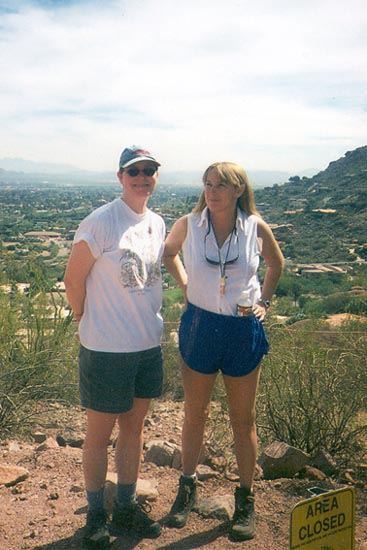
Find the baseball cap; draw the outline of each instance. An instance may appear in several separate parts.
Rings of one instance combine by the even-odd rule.
[[[150,152],[140,147],[134,145],[126,148],[122,151],[119,162],[119,168],[124,168],[142,160],[148,160],[154,162],[158,166],[162,165],[152,156]]]

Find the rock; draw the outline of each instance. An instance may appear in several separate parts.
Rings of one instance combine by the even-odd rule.
[[[56,435],[56,440],[59,446],[64,447],[68,446],[76,448],[82,448],[84,442],[84,438],[83,436],[75,437],[65,437],[61,434]]]
[[[80,493],[84,491],[84,488],[80,485],[72,485],[70,489],[70,492],[75,493]]]
[[[156,501],[159,495],[157,488],[158,483],[156,480],[138,479],[137,486],[137,497],[139,502],[152,501]]]
[[[175,469],[180,470],[182,469],[182,454],[181,450],[177,445],[175,449],[174,449],[171,467]],[[172,442],[174,445],[176,444]]]
[[[84,441],[84,437],[80,436],[82,437],[78,437],[68,438],[65,440],[67,445],[74,448],[82,448],[83,446]]]
[[[66,447],[66,442],[64,438],[61,434],[58,434],[56,437],[56,441],[60,447]]]
[[[317,452],[315,456],[312,460],[311,464],[323,472],[328,476],[332,475],[337,473],[338,469],[336,464],[330,454],[325,451],[320,449]]]
[[[0,464],[0,485],[4,485],[8,487],[15,485],[23,481],[29,477],[29,472],[24,468],[17,466],[8,465]]]
[[[151,418],[147,417],[148,418],[145,418],[144,422],[144,426],[149,428],[154,426],[154,423]]]
[[[317,468],[307,465],[299,471],[299,476],[297,476],[301,479],[318,480],[320,481],[323,480],[327,477],[326,474]]]
[[[36,448],[37,453],[38,452],[41,452],[46,450],[59,448],[59,444],[57,442],[55,438],[49,437],[40,445]]]
[[[171,331],[169,337],[171,342],[177,347],[178,345],[178,335],[177,331]]]
[[[138,479],[137,486],[137,497],[139,502],[153,501],[157,500],[159,494],[157,489],[158,481],[154,479],[152,480]],[[105,505],[108,512],[112,511],[114,502],[116,498],[117,482],[117,473],[109,471],[106,476],[105,489]]]
[[[148,442],[147,449],[145,457],[145,461],[154,463],[158,466],[168,466],[172,467],[173,459],[175,451],[179,448],[176,445],[163,440],[156,440]]]
[[[234,482],[238,482],[239,480],[239,474],[237,466],[233,469],[228,469],[225,473],[225,477],[230,481]],[[262,468],[260,467],[258,463],[255,464],[254,480],[259,481],[264,478]]]
[[[339,483],[354,484],[355,484],[355,480],[354,477],[355,473],[354,470],[350,469],[346,469],[340,474],[339,479]]]
[[[275,479],[283,477],[289,478],[293,477],[298,472],[309,462],[310,456],[302,451],[282,442],[275,441],[265,449],[259,458],[258,462],[263,471],[264,479]]]
[[[211,468],[210,467],[205,465],[199,464],[196,469],[197,477],[199,481],[206,481],[206,480],[218,477],[219,474]]]
[[[8,450],[11,452],[17,452],[21,450],[21,448],[20,444],[16,441],[9,441],[8,446]]]
[[[225,478],[230,481],[233,482],[238,482],[239,480],[238,470],[233,471],[231,470],[226,470],[224,474]]]
[[[194,509],[197,513],[206,518],[210,518],[222,520],[226,521],[232,517],[234,510],[234,499],[233,495],[214,495],[214,496],[199,500]]]
[[[40,444],[44,442],[47,438],[47,435],[44,433],[39,431],[35,431],[37,432],[32,433],[32,437],[35,442],[36,443]]]
[[[227,464],[227,460],[222,450],[215,441],[208,441],[206,445],[202,450],[199,459],[199,463],[202,463],[210,467],[214,470],[222,472],[225,471]]]

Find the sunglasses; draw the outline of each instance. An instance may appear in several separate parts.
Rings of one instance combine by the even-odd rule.
[[[230,259],[228,259],[232,242],[232,237],[234,232],[236,234],[235,230],[232,234],[228,245],[228,246],[226,258],[224,262],[223,262],[209,258],[207,254],[207,238],[210,232],[210,229],[205,236],[204,241],[204,251],[205,259],[209,264],[214,265],[224,265],[222,266],[230,265],[238,261],[240,249],[239,251],[239,240],[237,237],[236,247],[236,251],[234,257]]]
[[[142,174],[148,177],[150,177],[154,175],[157,171],[157,167],[146,167],[141,170],[137,168],[131,168],[123,171],[125,172],[131,177],[136,177],[140,174]]]

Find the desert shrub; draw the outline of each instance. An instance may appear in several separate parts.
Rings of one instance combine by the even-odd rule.
[[[71,317],[65,314],[62,297],[40,290],[36,293],[22,294],[13,286],[10,292],[0,291],[0,314],[2,321],[0,332],[0,430],[3,435],[26,427],[37,413],[45,407],[50,400],[57,400],[76,403],[76,375],[75,362],[77,341],[74,336],[75,329],[71,324]]]
[[[171,342],[164,342],[162,348],[164,367],[163,394],[164,398],[180,401],[184,398],[181,376],[179,353],[178,350],[177,345]]]
[[[170,307],[176,304],[183,304],[184,300],[182,291],[178,288],[172,288],[174,289],[165,290],[163,294],[163,311],[169,311]]]
[[[258,411],[261,436],[263,441],[282,440],[311,454],[321,447],[336,456],[345,456],[359,450],[362,436],[366,431],[366,427],[358,422],[358,416],[367,408],[367,377],[364,365],[367,348],[366,324],[347,324],[339,329],[327,329],[325,323],[313,323],[312,330],[307,326],[303,329],[288,329],[278,330],[271,333],[271,353],[263,361],[258,404]]]
[[[164,332],[162,342],[162,349],[164,369],[163,392],[163,396],[168,399],[179,400],[183,400],[183,392],[180,369],[180,359],[178,347],[178,330],[180,318],[184,307],[180,300],[183,300],[181,291],[173,293],[170,291],[165,291],[164,295],[163,304]]]
[[[321,298],[309,298],[302,302],[302,306],[306,314],[318,316],[322,314],[334,314],[347,312],[352,314],[361,315],[367,315],[367,298],[366,294],[357,294],[350,292],[340,292]]]

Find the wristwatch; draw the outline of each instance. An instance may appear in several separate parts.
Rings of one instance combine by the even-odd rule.
[[[271,303],[271,301],[269,300],[265,300],[261,298],[258,300],[258,304],[259,304],[263,306],[267,309],[270,307]]]

